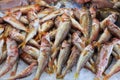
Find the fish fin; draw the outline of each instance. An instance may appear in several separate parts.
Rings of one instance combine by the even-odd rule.
[[[97,77],[95,77],[94,80],[101,80]]]
[[[31,31],[28,27],[25,31],[28,33]]]
[[[89,39],[87,40],[86,41],[86,45],[90,44],[91,42],[91,40]]]
[[[57,48],[53,46],[51,52],[54,53],[55,52]]]
[[[35,40],[37,40],[41,39],[42,36],[46,34],[46,32],[39,32],[37,36],[36,35]]]
[[[58,71],[57,70],[57,66],[55,65],[53,65],[54,72]]]
[[[62,78],[63,80],[64,76],[59,74],[58,75],[57,73],[56,78],[61,80]]]
[[[48,68],[46,70],[47,73],[50,74],[54,72],[53,68],[54,62],[54,60],[50,60],[48,64]]]
[[[23,42],[17,47],[20,48],[20,47],[24,48],[26,44],[25,40],[24,42]]]
[[[109,80],[109,76],[104,76],[103,80]]]
[[[76,73],[74,75],[75,80],[78,79],[79,75],[80,74]]]
[[[94,80],[103,80],[103,79],[102,75],[101,77],[95,77]]]

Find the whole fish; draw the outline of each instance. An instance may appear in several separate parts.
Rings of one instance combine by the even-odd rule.
[[[113,43],[107,43],[105,44],[104,44],[100,51],[99,55],[98,53],[99,57],[96,59],[98,59],[97,70],[97,71],[96,75],[95,80],[101,80],[102,79],[102,75],[105,70],[106,66],[107,67],[109,59],[113,49]]]
[[[13,66],[17,60],[19,55],[18,52],[17,43],[13,40],[9,38],[7,38],[7,43],[6,41],[7,47],[7,58],[5,63],[3,67],[0,71],[0,77],[4,75],[11,69],[12,69]]]
[[[46,67],[48,63],[50,56],[51,52],[51,48],[50,39],[47,34],[46,35],[42,37],[40,51],[39,52],[39,56],[37,60],[38,60],[38,64],[37,71],[33,80],[39,80],[40,77],[42,73]]]
[[[65,15],[61,15],[66,17],[63,18],[65,18],[59,27],[58,26],[57,33],[56,34],[54,43],[52,48],[52,52],[56,51],[54,50],[57,49],[58,45],[64,40],[68,33],[71,27],[71,23],[68,17],[64,14]],[[53,55],[54,55],[54,54],[53,53]]]
[[[19,73],[13,76],[12,76],[6,80],[14,80],[23,78],[29,76],[32,72],[37,64],[37,63],[34,62],[32,63],[22,71]]]
[[[36,48],[28,45],[25,46],[25,48],[24,46],[22,50],[26,53],[29,54],[33,57],[37,59],[39,55],[39,49]]]
[[[111,22],[109,22],[108,25],[108,29],[112,35],[113,34],[115,36],[120,39],[120,33],[119,35],[120,31],[120,28],[118,26]]]
[[[82,67],[84,67],[85,64],[90,58],[93,54],[94,52],[94,46],[95,48],[94,43],[92,43],[90,44],[84,48],[82,52],[81,53],[81,54],[77,63],[77,66],[75,74],[75,78],[78,78],[79,73]]]
[[[19,21],[14,17],[12,16],[6,16],[2,18],[4,19],[3,20],[12,25],[14,28],[22,30],[28,32],[28,29]]]
[[[64,40],[62,44],[62,46],[60,50],[58,60],[57,65],[56,78],[59,78],[60,74],[61,76],[62,69],[64,66],[68,58],[70,53],[71,43],[71,39],[67,40],[69,41]]]

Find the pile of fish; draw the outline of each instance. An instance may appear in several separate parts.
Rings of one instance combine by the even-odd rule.
[[[84,67],[96,74],[95,80],[102,80],[102,79],[106,80],[110,78],[111,76],[120,71],[120,29],[115,23],[117,20],[118,13],[112,13],[100,22],[96,17],[96,11],[93,6],[89,9],[88,9],[84,7],[80,9],[76,9],[64,8],[56,9],[55,7],[51,6],[50,6],[43,1],[39,3],[26,6],[18,7],[7,10],[5,13],[0,13],[0,65],[4,60],[5,62],[4,66],[0,70],[0,78],[4,75],[9,71],[13,69],[12,73],[11,71],[11,76],[7,79],[10,80],[14,80],[29,76],[33,71],[37,66],[37,68],[36,73],[33,79],[34,80],[39,80],[41,75],[44,71],[48,73],[48,74],[55,73],[56,73],[56,78],[64,78],[65,75],[71,70],[73,66],[76,66],[75,77],[77,79],[81,69]],[[18,60],[21,59],[26,63],[30,65],[24,69],[20,73],[16,74]],[[113,59],[117,60],[116,61],[116,62],[112,67],[109,72],[110,73],[105,73],[106,70],[110,65]]]

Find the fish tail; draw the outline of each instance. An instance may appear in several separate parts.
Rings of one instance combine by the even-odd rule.
[[[54,72],[54,65],[53,67],[54,63],[54,60],[53,59],[48,63],[48,67],[46,71],[49,75],[50,74]]]
[[[101,77],[95,77],[94,80],[105,80]]]
[[[58,79],[63,79],[65,77],[63,75],[59,74],[57,74],[56,77]]]
[[[18,47],[18,48],[23,47],[21,48],[25,47],[26,43],[25,41],[21,43]]]
[[[103,80],[108,80],[109,78],[108,74],[107,76],[104,77]]]
[[[96,64],[91,64],[91,70],[95,73],[96,72],[95,65]]]
[[[76,71],[76,73],[74,75],[75,80],[78,79],[79,75]]]
[[[26,31],[25,32],[29,33],[30,31],[30,29],[28,28],[24,30]]]

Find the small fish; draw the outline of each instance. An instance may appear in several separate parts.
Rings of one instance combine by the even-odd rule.
[[[54,18],[58,16],[63,14],[63,11],[61,10],[57,10],[44,17],[40,20],[40,24],[41,23]]]
[[[20,54],[20,58],[25,62],[28,64],[31,64],[35,62],[37,63],[37,60],[36,60],[29,54],[23,52],[23,53]]]
[[[62,73],[61,78],[62,78],[67,74],[68,70],[72,69],[72,68],[77,62],[80,55],[80,53],[78,49],[74,46],[72,47],[72,51],[68,59],[67,64],[64,71]]]
[[[100,51],[99,56],[98,58],[97,58],[99,62],[98,61],[97,67],[97,71],[96,75],[95,80],[101,80],[102,79],[102,75],[105,70],[106,66],[107,67],[109,59],[113,49],[113,44],[111,43],[106,43],[108,44],[103,44],[103,45]]]
[[[98,43],[101,43],[99,44],[107,42],[112,36],[110,32],[109,33],[108,28],[106,28],[98,40]]]
[[[103,80],[109,80],[110,77],[116,73],[120,71],[120,59],[116,61],[116,62],[112,67],[109,72],[104,78]]]
[[[60,74],[61,76],[62,69],[64,66],[69,56],[70,52],[71,44],[71,40],[68,41],[64,40],[62,44],[62,46],[60,50],[58,60],[57,65],[56,78],[59,78]]]
[[[90,44],[84,48],[84,49],[81,53],[81,54],[77,63],[77,66],[75,74],[75,78],[78,78],[79,73],[82,67],[84,67],[85,64],[90,58],[93,54],[94,52],[94,46],[95,48],[94,43],[93,43],[91,44]]]
[[[62,15],[66,17],[63,17],[67,19],[66,20],[62,22],[60,26],[58,27],[57,32],[56,34],[54,43],[52,49],[53,53],[55,51],[56,48],[57,50],[58,45],[64,40],[68,33],[71,27],[71,23],[69,19],[66,15]],[[55,54],[53,54],[53,55],[54,55]]]
[[[47,38],[47,33],[46,35],[42,37],[40,50],[38,59],[36,60],[38,60],[38,64],[37,71],[33,80],[39,80],[40,77],[43,71],[47,65],[50,57],[51,51],[51,46],[49,40],[50,40],[48,36]]]
[[[27,42],[31,39],[37,34],[38,28],[40,26],[39,21],[39,19],[38,19],[34,20],[34,21],[30,23],[30,31],[27,35],[25,39],[19,46],[20,48],[21,46],[24,47],[25,46]]]
[[[33,62],[35,63],[32,63],[21,72],[13,76],[12,76],[6,80],[14,80],[23,78],[29,76],[32,72],[37,64],[38,63]]]
[[[6,16],[2,19],[12,25],[14,28],[22,30],[28,32],[28,29],[19,21],[14,17],[12,16]]]
[[[9,38],[7,38],[7,43],[6,41],[7,47],[7,58],[5,63],[3,67],[0,71],[0,77],[4,75],[11,69],[12,69],[13,65],[14,65],[18,58],[18,54],[19,56],[18,52],[17,43],[13,40]]]
[[[25,48],[24,46],[22,50],[26,53],[29,54],[33,57],[37,59],[39,55],[39,49],[36,48],[31,46],[26,45]]]
[[[21,16],[19,20],[21,21],[19,22],[22,22],[24,24],[29,24],[29,22],[27,18],[27,16]]]
[[[92,26],[92,20],[91,16],[90,11],[85,8],[84,7],[81,11],[80,18],[80,23],[83,28],[84,34],[84,35],[87,39],[89,36],[90,30]]]
[[[97,40],[97,39],[99,35],[100,28],[100,24],[98,20],[97,19],[93,19],[92,28],[90,35],[90,42],[92,42],[96,40]]]
[[[105,29],[106,28],[109,21],[115,23],[117,19],[117,15],[115,13],[110,15],[101,22],[100,23],[100,27],[101,29]]]
[[[40,5],[38,4],[34,4],[32,5],[21,6],[19,7],[11,8],[9,11],[13,13],[14,12],[19,11],[23,13],[27,13],[28,11],[32,9],[32,10],[36,12],[40,10]]]
[[[52,12],[54,11],[54,9],[48,8],[49,9],[45,9],[42,11],[38,12],[37,17],[40,19],[46,16]]]
[[[111,22],[108,22],[108,29],[110,32],[112,34],[118,38],[120,39],[120,33],[119,35],[120,31],[120,28],[118,26]]]

